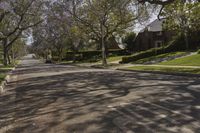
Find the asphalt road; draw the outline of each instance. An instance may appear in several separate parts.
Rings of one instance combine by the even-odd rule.
[[[6,88],[6,93],[0,96],[0,133],[200,133],[200,78],[196,78],[155,74],[130,72],[126,72],[114,70],[94,69],[85,68],[68,65],[62,65],[44,64],[37,60],[32,59],[30,55],[24,58],[21,64],[13,73],[12,80]]]

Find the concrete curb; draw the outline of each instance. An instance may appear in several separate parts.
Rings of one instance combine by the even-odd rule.
[[[2,80],[2,83],[0,85],[0,94],[3,94],[5,92],[5,88],[8,83],[10,82],[12,73],[16,68],[15,66],[10,72],[8,72],[6,77],[5,78],[3,82]]]
[[[135,72],[145,73],[158,74],[168,75],[179,76],[192,77],[196,77],[200,78],[200,74],[196,74],[186,73],[178,73],[168,72],[154,71],[150,71],[138,70],[134,70],[122,69],[118,68],[120,69],[115,69],[120,71]]]

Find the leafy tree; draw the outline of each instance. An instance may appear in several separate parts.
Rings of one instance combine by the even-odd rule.
[[[24,40],[20,38],[16,40],[15,43],[14,42],[10,50],[9,51],[10,54],[8,55],[11,55],[13,63],[15,63],[15,59],[22,57],[26,54],[26,47],[25,40]]]
[[[183,0],[178,0],[173,3],[165,7],[165,8],[163,11],[162,16],[164,16],[166,18],[164,26],[167,30],[170,30],[176,32],[180,35],[184,37],[185,45],[186,49],[190,48],[189,47],[189,36],[190,32],[196,31],[198,30],[199,32],[200,23],[199,25],[200,13],[200,3],[186,2],[181,1]]]
[[[73,0],[72,6],[73,6],[72,10],[69,10],[70,13],[73,14],[74,18],[77,22],[80,29],[89,35],[89,38],[96,41],[101,46],[102,52],[102,63],[103,65],[107,65],[106,56],[106,51],[108,44],[109,39],[113,37],[114,36],[125,33],[126,29],[127,29],[133,26],[135,21],[139,19],[142,15],[143,18],[146,15],[145,8],[137,8],[137,4],[129,0],[123,0],[125,1],[117,0],[83,0],[81,4],[75,0]]]
[[[24,34],[29,28],[33,27],[38,24],[41,23],[40,12],[39,12],[42,7],[42,1],[30,0],[18,0],[16,1],[10,0],[2,1],[0,1],[0,26],[0,40],[3,44],[4,58],[4,65],[7,65],[9,58],[8,52],[12,46],[14,42]]]
[[[62,1],[55,1],[53,2],[47,2],[46,4],[46,8],[43,12],[44,19],[45,21],[37,27],[33,29],[33,36],[34,40],[33,47],[38,54],[43,56],[46,57],[47,55],[47,51],[52,51],[52,52],[54,56],[58,56],[59,61],[61,61],[67,49],[72,51],[75,53],[77,52],[83,43],[79,43],[84,40],[84,34],[82,33],[77,25],[72,18],[72,15],[67,12],[66,13],[65,7],[69,8],[68,7],[67,4]],[[38,49],[42,49],[43,50],[38,50]],[[41,32],[38,31],[43,31]]]
[[[131,52],[134,50],[134,45],[135,41],[134,43],[136,36],[137,35],[133,32],[130,32],[129,34],[128,32],[123,40],[123,43],[127,44],[126,45],[126,49]]]

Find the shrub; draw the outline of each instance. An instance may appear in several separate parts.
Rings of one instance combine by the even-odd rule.
[[[199,54],[200,54],[200,49],[196,52]]]
[[[102,52],[99,50],[94,50],[92,51],[81,51],[76,53],[76,56],[78,56],[78,58],[75,58],[79,61],[86,60],[91,60],[91,62],[93,62],[101,58],[101,56]],[[112,49],[114,50],[109,50],[109,56],[115,56],[128,55],[129,53],[124,50],[118,49]],[[72,52],[67,52],[64,59],[65,60],[70,61],[68,60],[73,60],[74,56],[74,53]]]
[[[127,44],[126,49],[129,51],[133,51],[135,44],[135,42],[136,34],[133,32],[129,33],[127,33],[123,41],[123,43],[126,43]]]
[[[145,58],[161,54],[163,54],[171,52],[180,51],[185,49],[183,42],[183,40],[182,36],[179,35],[177,36],[170,42],[169,41],[169,45],[164,46],[166,47],[153,48],[145,51],[139,52],[141,53],[134,54],[130,56],[123,57],[121,62],[119,63],[127,63],[139,60]]]
[[[141,59],[152,56],[164,53],[164,49],[162,48],[154,48],[152,49],[138,53],[130,56],[123,57],[121,62],[119,63],[127,63],[139,60],[140,59]]]
[[[113,50],[109,50],[109,55],[112,56],[119,56],[126,55],[130,55],[130,53],[125,50],[117,49],[115,50],[114,48]]]

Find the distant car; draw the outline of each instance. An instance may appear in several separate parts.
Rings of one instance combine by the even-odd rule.
[[[52,58],[50,54],[47,56],[46,62],[44,63],[52,63],[52,59],[51,61]]]
[[[46,63],[52,63],[52,61],[47,59],[45,62]]]
[[[36,57],[33,53],[32,58],[35,59],[36,59]]]

